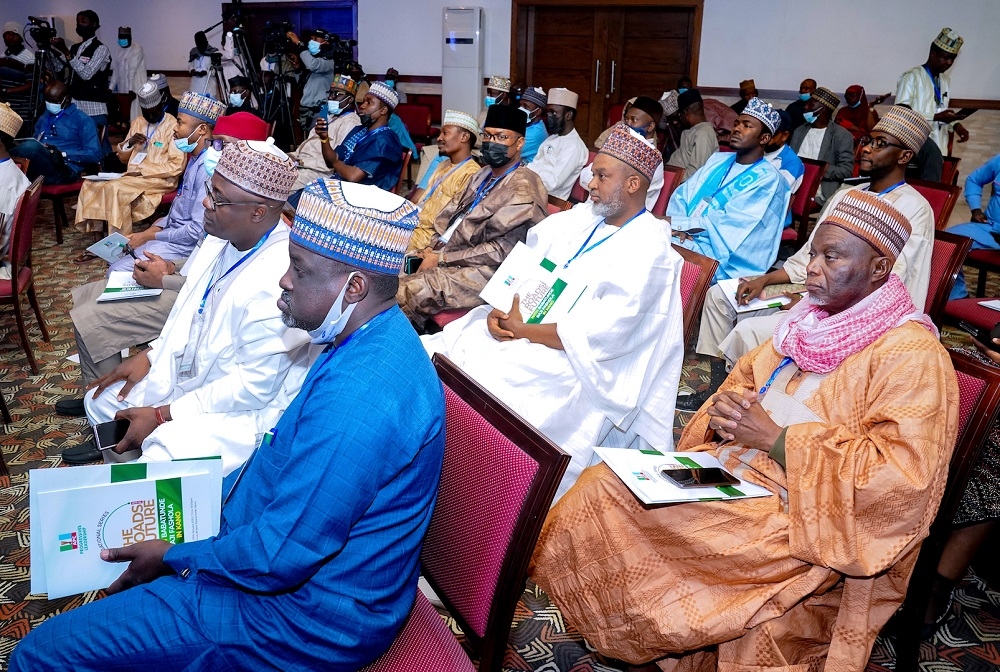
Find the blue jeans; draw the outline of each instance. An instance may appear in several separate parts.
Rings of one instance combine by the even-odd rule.
[[[950,227],[948,232],[969,237],[973,241],[971,249],[981,249],[1000,250],[1000,245],[991,234],[994,229],[993,223],[985,223],[969,222]],[[968,298],[968,290],[964,276],[964,272],[960,270],[957,279],[948,300]]]
[[[27,175],[31,181],[42,175],[45,179],[45,183],[49,185],[67,184],[77,181],[79,177],[79,171],[69,164],[59,164],[45,147],[35,139],[30,139],[15,146],[10,152],[13,157],[27,158],[30,162]]]

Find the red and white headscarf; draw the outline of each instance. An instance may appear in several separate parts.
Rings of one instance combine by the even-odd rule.
[[[938,330],[927,315],[916,309],[906,288],[897,275],[891,274],[883,286],[853,306],[832,316],[821,306],[814,305],[807,296],[790,309],[777,325],[773,338],[773,345],[780,354],[791,357],[797,366],[804,371],[826,374],[833,371],[848,357],[866,348],[891,329],[912,320],[922,325],[937,337]]]

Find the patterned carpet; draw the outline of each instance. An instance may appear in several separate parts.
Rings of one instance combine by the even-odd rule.
[[[37,291],[52,343],[43,343],[33,315],[26,316],[32,348],[40,368],[40,376],[32,375],[22,352],[11,309],[0,310],[0,387],[13,417],[13,424],[1,428],[0,446],[11,473],[10,483],[0,482],[0,670],[5,669],[7,659],[18,640],[45,619],[101,597],[100,591],[54,601],[29,597],[28,469],[60,467],[59,453],[66,447],[84,441],[86,428],[84,420],[57,417],[52,409],[57,400],[79,396],[79,368],[65,358],[75,352],[69,311],[71,288],[101,277],[105,267],[100,263],[78,266],[71,262],[92,239],[74,231],[66,231],[64,244],[56,246],[51,205],[43,199],[35,231],[34,257]],[[504,667],[512,672],[609,672],[623,668],[600,659],[566,621],[541,590],[529,583],[516,613]],[[1000,595],[972,573],[962,585],[948,622],[922,651],[923,669],[932,672],[996,670],[1000,664]],[[709,366],[693,356],[685,363],[681,392],[703,390],[709,383]],[[892,669],[892,642],[879,640],[868,668],[872,672]],[[968,342],[954,331],[946,336],[948,346]],[[676,423],[678,435],[690,416],[679,412]],[[998,295],[997,288],[991,284],[991,294]]]

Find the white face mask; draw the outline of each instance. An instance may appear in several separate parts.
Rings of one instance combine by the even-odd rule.
[[[221,156],[221,150],[217,150],[210,146],[204,151],[203,165],[209,177],[213,176],[216,167]]]
[[[45,104],[46,110],[51,114],[55,115],[59,113],[62,109],[62,103],[53,103],[46,101]]]
[[[312,343],[319,344],[331,343],[342,333],[357,304],[352,302],[346,309],[342,311],[342,305],[352,278],[358,273],[352,271],[348,276],[347,280],[331,307],[321,326],[314,330],[308,332]]]

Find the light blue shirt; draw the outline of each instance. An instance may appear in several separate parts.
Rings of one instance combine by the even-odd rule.
[[[965,194],[970,210],[983,209],[986,216],[995,231],[1000,232],[1000,155],[999,153],[982,166],[970,173],[966,180],[965,187]],[[992,194],[986,208],[982,209],[982,200],[983,188],[993,182]]]
[[[526,164],[530,163],[535,157],[541,144],[548,136],[544,123],[539,118],[539,120],[527,126],[524,143],[521,154],[522,162]]]

